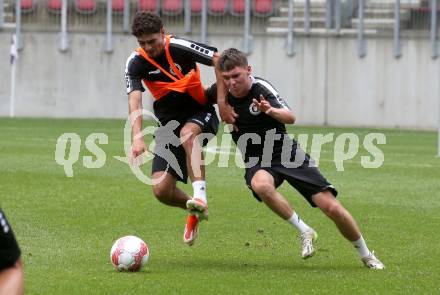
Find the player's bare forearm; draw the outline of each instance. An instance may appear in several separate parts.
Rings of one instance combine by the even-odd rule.
[[[235,124],[235,119],[239,116],[229,104],[226,99],[227,95],[227,89],[226,84],[221,75],[219,70],[216,68],[217,91],[216,100],[218,106],[221,119],[228,124]]]
[[[294,115],[289,109],[285,108],[278,108],[270,107],[265,113],[280,122],[284,124],[294,124],[294,123],[296,119]]]
[[[136,90],[129,93],[128,98],[128,102],[130,119],[132,127],[132,134],[133,140],[136,139],[142,139],[141,133],[142,127],[142,95],[141,91]]]
[[[223,104],[221,105],[227,104],[226,95],[226,86],[224,81],[221,75],[221,73],[218,67],[219,54],[216,52],[213,57],[213,63],[215,70],[216,82],[217,90],[217,94],[216,98],[217,104]]]
[[[131,156],[131,160],[133,164],[133,158],[135,158],[143,153],[147,151],[147,150],[142,134],[142,94],[140,90],[135,90],[130,93],[128,99],[129,111],[130,119],[132,127],[132,135],[133,141],[131,151],[132,151]]]
[[[254,105],[262,112],[271,117],[284,124],[293,124],[295,121],[295,117],[291,111],[287,108],[277,108],[272,106],[265,98],[262,94],[260,94],[259,101],[258,100],[254,98],[253,101]]]
[[[215,53],[213,58],[213,62],[215,70],[216,81],[217,91],[217,103],[222,103],[220,104],[226,103],[226,86],[222,77],[220,71],[218,67],[218,61],[219,57],[218,53]]]

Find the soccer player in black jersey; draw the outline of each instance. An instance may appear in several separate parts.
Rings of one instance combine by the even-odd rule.
[[[300,231],[302,240],[302,258],[312,257],[315,251],[313,243],[317,236],[316,232],[303,221],[299,217],[287,201],[276,189],[285,180],[292,186],[301,193],[311,206],[320,208],[336,225],[343,236],[350,241],[358,251],[361,259],[366,266],[373,269],[384,269],[383,265],[368,248],[353,217],[336,199],[337,191],[321,174],[307,154],[298,147],[297,142],[289,137],[286,133],[285,124],[293,124],[295,120],[293,113],[272,85],[266,80],[252,76],[250,67],[245,55],[236,49],[232,48],[224,51],[221,55],[217,64],[222,77],[229,92],[224,98],[218,97],[220,107],[225,104],[230,105],[238,116],[235,121],[235,127],[231,136],[243,155],[246,166],[245,178],[248,186],[259,201],[263,201],[272,211],[290,223]],[[217,92],[215,83],[207,92],[208,96],[215,99]]]
[[[206,219],[208,215],[206,192],[205,171],[202,162],[203,156],[200,144],[196,138],[200,133],[216,135],[219,121],[212,103],[206,100],[200,79],[200,75],[197,63],[212,66],[218,57],[217,49],[212,47],[166,34],[160,17],[155,14],[146,12],[138,12],[135,17],[132,26],[132,34],[136,37],[140,47],[131,54],[127,60],[125,70],[128,98],[129,111],[132,124],[132,153],[131,157],[135,159],[147,151],[142,134],[142,116],[138,115],[142,108],[142,94],[145,90],[142,83],[143,81],[155,99],[153,104],[154,114],[160,122],[161,128],[155,133],[156,145],[152,168],[153,192],[157,199],[166,205],[178,207],[190,211],[184,233],[184,242],[189,245],[193,244],[197,235],[199,220]],[[192,182],[194,193],[192,198],[176,186],[177,181],[187,182],[188,173]]]
[[[20,256],[20,250],[11,228],[1,208],[0,209],[0,295],[7,295],[24,294],[24,280],[23,265]]]

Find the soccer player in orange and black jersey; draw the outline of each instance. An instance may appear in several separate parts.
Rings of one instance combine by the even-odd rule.
[[[199,220],[208,218],[208,211],[206,193],[205,171],[202,162],[203,155],[200,144],[196,137],[200,134],[216,134],[219,122],[212,103],[207,100],[200,79],[200,72],[197,62],[212,67],[218,57],[216,48],[172,36],[166,35],[161,19],[156,14],[145,12],[139,12],[135,17],[132,27],[132,33],[136,38],[140,46],[128,58],[125,70],[129,109],[132,125],[132,159],[148,151],[142,136],[142,116],[137,115],[142,108],[143,81],[155,100],[153,104],[154,113],[160,122],[161,126],[155,134],[156,144],[152,168],[153,192],[157,199],[166,205],[178,207],[190,211],[184,233],[184,242],[189,245],[193,244],[197,235]],[[192,198],[176,186],[177,181],[186,182],[188,175],[192,182],[194,193]],[[166,132],[168,126],[172,123],[177,125],[172,135]]]
[[[212,103],[201,104],[188,93],[181,93],[173,91],[154,101],[153,106],[155,116],[160,120],[161,124],[165,125],[172,120],[176,120],[180,122],[184,122],[197,113],[202,112],[216,114]],[[197,63],[213,66],[213,57],[217,50],[216,48],[180,38],[172,36],[170,38],[169,51],[177,68],[184,74],[196,69]],[[145,90],[142,84],[141,80],[154,81],[172,82],[171,78],[145,59],[139,52],[135,51],[130,56],[127,61],[126,68],[127,93],[137,90],[144,92]],[[164,51],[162,51],[156,56],[154,56],[154,60],[165,69],[168,69],[171,74],[173,74]]]

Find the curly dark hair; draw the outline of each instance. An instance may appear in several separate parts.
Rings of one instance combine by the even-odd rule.
[[[230,71],[234,69],[236,67],[247,67],[248,65],[248,61],[246,55],[242,52],[235,48],[231,48],[224,50],[220,56],[218,61],[217,64],[218,69],[222,72]]]
[[[132,34],[136,37],[141,37],[141,35],[158,33],[163,28],[163,24],[161,18],[156,14],[148,12],[137,12],[133,21],[132,28]]]

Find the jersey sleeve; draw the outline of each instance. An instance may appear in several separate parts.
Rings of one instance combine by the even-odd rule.
[[[277,108],[285,108],[289,110],[290,110],[290,108],[285,101],[279,94],[277,90],[274,88],[272,84],[265,80],[260,78],[256,78],[256,82],[260,85],[261,93],[265,99],[269,102],[272,107]]]
[[[142,84],[142,80],[140,72],[140,67],[139,63],[136,59],[137,55],[138,57],[138,52],[133,52],[128,58],[126,62],[125,74],[126,86],[126,93],[128,94],[135,90],[143,91],[144,93],[145,89]]]
[[[18,245],[11,227],[6,218],[1,208],[0,209],[0,271],[11,266],[15,264],[15,262],[20,258],[21,252]]]
[[[205,65],[212,66],[213,64],[213,57],[215,52],[217,52],[217,48],[209,46],[208,45],[181,38],[173,37],[170,40],[170,48],[172,48],[180,54],[181,54],[187,58],[194,61]]]

